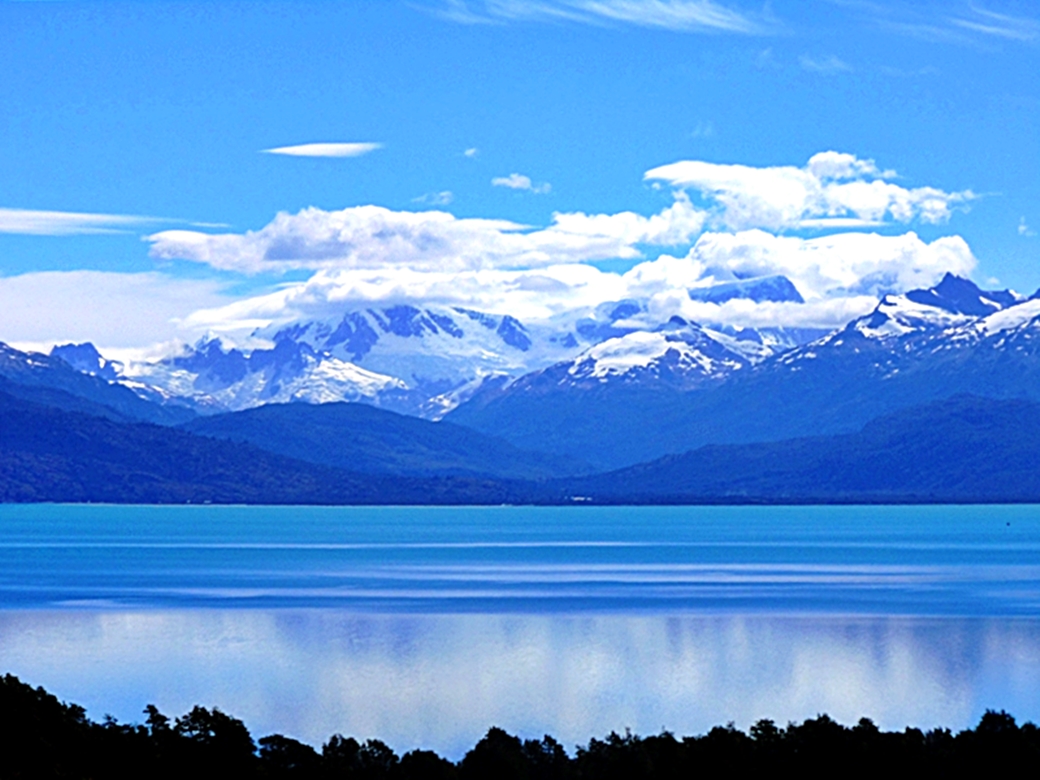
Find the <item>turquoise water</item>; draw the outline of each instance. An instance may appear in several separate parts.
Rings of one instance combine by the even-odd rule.
[[[0,508],[0,608],[250,607],[259,608],[317,607],[400,612],[552,612],[629,611],[991,616],[1040,614],[1040,509],[1033,507],[971,507],[371,508],[10,506]]]
[[[401,750],[424,745],[452,755],[470,745],[493,723],[535,737],[548,730],[570,745],[614,729],[694,733],[731,720],[744,727],[764,716],[782,722],[826,713],[850,721],[867,714],[886,727],[968,726],[989,706],[1040,721],[1040,507],[303,508],[50,506],[0,506],[0,667],[86,706],[92,716],[137,720],[145,702],[177,715],[197,703],[219,706],[243,718],[257,735],[275,730],[318,743],[335,731],[382,738]]]

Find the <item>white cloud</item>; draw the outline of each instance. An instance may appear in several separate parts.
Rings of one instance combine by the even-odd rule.
[[[650,300],[651,316],[657,321],[662,321],[675,314],[691,321],[718,326],[722,325],[740,328],[767,328],[776,327],[795,328],[838,329],[856,317],[866,315],[878,305],[877,297],[860,295],[810,301],[804,303],[782,302],[756,302],[745,299],[733,299],[720,304],[691,300],[686,294],[656,295]]]
[[[328,269],[409,267],[416,270],[457,271],[497,268],[526,268],[602,259],[640,257],[639,244],[675,245],[689,243],[704,225],[704,215],[681,194],[672,205],[649,218],[629,212],[610,215],[556,214],[551,226],[535,231],[505,220],[458,218],[447,212],[433,210],[417,212],[395,211],[375,206],[359,206],[331,212],[311,207],[294,215],[282,213],[262,229],[241,234],[211,234],[185,230],[164,231],[149,237],[154,259],[187,259],[222,269],[251,273],[299,268]]]
[[[950,23],[959,28],[991,36],[1022,42],[1028,42],[1040,38],[1040,21],[1030,18],[1013,16],[994,12],[976,7],[971,7],[974,18],[951,18]]]
[[[305,282],[288,285],[274,292],[195,313],[184,323],[193,329],[241,336],[258,327],[300,319],[334,317],[353,307],[410,303],[460,306],[495,313],[509,313],[528,322],[577,319],[604,302],[635,298],[649,302],[649,322],[660,322],[675,314],[703,323],[744,326],[837,327],[874,307],[879,294],[932,285],[948,270],[965,275],[974,268],[974,258],[962,239],[948,236],[927,244],[912,233],[897,237],[855,233],[810,239],[773,236],[758,230],[738,234],[706,233],[683,258],[667,255],[640,263],[624,274],[608,272],[586,264],[564,263],[529,269],[469,269],[460,271],[404,268],[321,270]],[[686,291],[693,286],[773,274],[787,274],[806,299],[806,303],[757,303],[746,300],[729,301],[721,305],[691,301]]]
[[[186,323],[198,330],[240,334],[273,322],[287,322],[297,319],[335,316],[352,307],[420,302],[429,305],[455,305],[488,312],[507,313],[528,321],[541,321],[591,308],[605,300],[615,300],[625,297],[626,287],[621,275],[603,272],[590,265],[570,263],[537,269],[519,270],[478,269],[453,272],[399,268],[382,270],[321,270],[305,282],[288,285],[274,292],[193,314]]]
[[[952,208],[972,197],[970,193],[948,193],[929,187],[908,189],[893,183],[894,173],[848,153],[824,152],[813,156],[806,165],[759,168],[688,161],[648,171],[647,179],[667,181],[676,187],[672,204],[649,216],[628,212],[610,214],[556,213],[548,227],[534,228],[503,220],[460,218],[444,211],[399,211],[364,205],[331,212],[311,207],[296,214],[280,213],[268,226],[242,234],[173,230],[151,235],[153,257],[185,259],[243,273],[305,268],[315,271],[309,280],[289,284],[269,294],[201,309],[184,320],[183,327],[241,335],[261,326],[303,318],[335,316],[346,308],[409,302],[456,305],[538,321],[582,316],[601,303],[628,298],[644,299],[656,314],[667,312],[715,324],[835,327],[866,310],[878,295],[932,285],[947,271],[969,276],[977,264],[968,245],[957,235],[926,242],[913,232],[892,236],[863,231],[877,225],[911,221],[936,222],[948,217]],[[689,287],[777,273],[789,277],[804,297],[805,304],[732,301],[720,305],[689,301]],[[685,254],[642,261],[623,274],[599,270],[586,262],[614,258],[639,259],[647,246],[679,247]],[[831,233],[813,238],[776,234],[787,229],[820,229]],[[696,206],[686,190],[698,190],[711,204],[710,212]],[[528,177],[509,177],[516,186],[532,186]]]
[[[879,295],[932,285],[947,271],[968,277],[978,264],[966,242],[958,236],[941,237],[930,243],[923,242],[914,232],[896,236],[885,236],[874,233],[843,233],[808,239],[791,236],[777,236],[758,229],[733,234],[712,232],[702,235],[686,257],[703,269],[704,276],[720,281],[782,273],[793,281],[806,300],[853,295]]]
[[[1029,227],[1024,216],[1022,216],[1017,229],[1018,235],[1026,237],[1032,237],[1036,235],[1036,232]]]
[[[691,138],[710,138],[715,136],[716,131],[713,122],[709,121],[701,121],[696,124],[690,135]]]
[[[440,12],[442,16],[463,23],[477,23],[507,20],[568,21],[589,24],[619,23],[637,26],[687,32],[724,32],[746,34],[763,34],[771,32],[777,25],[768,17],[746,14],[711,0],[485,0],[481,2],[465,2],[461,0],[449,0],[441,5]]]
[[[463,154],[465,157],[473,159],[479,156],[479,149],[475,147],[471,147],[464,150]]]
[[[862,225],[874,225],[890,221],[906,223],[916,220],[932,224],[946,221],[955,207],[965,204],[976,196],[969,190],[951,193],[933,187],[905,188],[889,181],[894,173],[878,170],[873,161],[859,159],[852,155],[830,151],[814,155],[805,167],[781,166],[759,168],[743,165],[718,164],[699,161],[683,161],[655,168],[644,174],[647,180],[664,181],[678,188],[695,190],[716,204],[715,215],[718,224],[734,230],[761,228],[777,231],[792,229],[825,227],[828,219],[856,220]],[[849,226],[854,223],[843,222],[833,226]]]
[[[551,191],[551,186],[548,182],[535,185],[528,176],[517,173],[512,173],[508,176],[504,177],[496,177],[491,180],[492,186],[503,187],[516,190],[528,191],[537,194],[544,194]]]
[[[703,229],[706,216],[703,211],[693,206],[688,197],[681,192],[676,195],[674,203],[657,214],[647,217],[631,212],[622,212],[613,214],[555,213],[552,229],[574,236],[584,236],[592,240],[604,236],[613,236],[629,247],[639,244],[673,246],[687,243]]]
[[[949,43],[976,47],[985,46],[995,38],[1009,41],[1027,43],[1040,39],[1040,21],[1033,17],[1015,16],[991,11],[973,3],[960,3],[959,16],[939,16],[934,13],[933,4],[903,3],[899,4],[860,3],[860,7],[871,15],[879,25],[892,31],[932,42]]]
[[[672,313],[709,324],[835,327],[868,309],[879,294],[932,285],[947,271],[968,276],[977,264],[966,242],[956,235],[925,242],[912,232],[886,236],[868,232],[843,232],[811,238],[776,234],[787,229],[864,230],[882,223],[943,220],[972,194],[898,186],[894,173],[853,155],[823,151],[805,165],[759,168],[684,161],[647,172],[647,179],[673,184],[675,200],[655,214],[558,212],[547,227],[524,226],[506,220],[459,218],[443,210],[399,211],[364,205],[330,212],[311,207],[295,214],[282,213],[257,231],[221,234],[191,229],[166,230],[149,236],[153,258],[181,258],[238,273],[311,269],[311,277],[262,295],[233,299],[221,293],[220,282],[170,278],[167,274],[119,274],[88,271],[38,273],[0,279],[0,339],[25,345],[91,340],[120,357],[132,348],[163,342],[190,341],[211,330],[242,341],[255,328],[299,318],[334,316],[347,308],[396,303],[439,303],[513,315],[532,322],[573,320],[605,302],[637,297],[647,303],[654,318]],[[2,209],[0,232],[63,234],[132,229],[153,220],[143,217]],[[689,300],[689,287],[775,273],[791,278],[806,304],[729,301],[721,305]],[[639,261],[648,246],[672,247],[669,254],[637,263],[626,274],[603,271],[586,262],[620,257]],[[422,196],[432,206],[449,200],[446,190]],[[699,192],[711,206],[705,211],[686,192]],[[1017,229],[1024,236],[1033,232],[1022,218]]]
[[[450,191],[445,191],[425,193],[424,195],[413,198],[413,202],[429,205],[438,206],[443,206],[450,205],[454,199],[454,194]]]
[[[824,74],[831,74],[851,71],[852,67],[842,60],[837,57],[832,55],[824,58],[814,58],[807,55],[804,55],[799,58],[799,62],[802,68],[807,71]]]
[[[763,27],[743,14],[709,0],[581,0],[572,4],[583,11],[616,21],[628,22],[636,25],[686,31],[711,30],[744,33],[759,33],[764,31]]]
[[[166,221],[158,218],[141,216],[33,210],[6,208],[0,208],[0,233],[28,235],[43,235],[56,236],[125,233],[145,225]]]
[[[343,158],[360,156],[381,148],[383,144],[367,142],[336,142],[332,143],[312,143],[280,147],[262,150],[262,153],[301,157],[336,158]]]
[[[228,299],[220,293],[220,284],[214,281],[175,279],[157,272],[135,274],[79,270],[38,272],[0,278],[0,340],[19,346],[41,349],[57,343],[91,341],[106,350],[106,356],[122,357],[121,349],[146,347],[161,342],[193,340],[200,334],[183,321],[196,309],[224,304]]]

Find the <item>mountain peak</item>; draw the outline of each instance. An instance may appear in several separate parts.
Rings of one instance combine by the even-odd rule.
[[[687,292],[692,300],[720,304],[733,299],[747,299],[756,302],[786,302],[805,303],[802,295],[788,277],[779,274],[718,283],[705,287],[690,288]]]
[[[915,303],[935,307],[951,313],[975,316],[985,316],[1019,302],[1017,296],[1009,291],[985,291],[969,280],[947,272],[939,283],[932,288],[913,290],[907,293],[905,297]]]
[[[119,362],[106,360],[91,342],[86,342],[79,344],[70,343],[54,346],[49,354],[53,357],[59,358],[78,371],[96,376],[109,381],[116,381],[123,366]]]

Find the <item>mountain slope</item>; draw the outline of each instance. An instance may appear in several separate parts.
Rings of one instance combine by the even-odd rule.
[[[966,280],[948,277],[934,289],[884,298],[874,312],[819,340],[782,353],[688,391],[659,383],[607,381],[592,387],[543,383],[526,377],[493,394],[479,395],[450,414],[446,419],[486,432],[492,431],[522,448],[534,446],[559,454],[587,453],[598,467],[615,468],[706,445],[772,441],[799,436],[853,432],[874,417],[959,393],[1040,399],[1040,300],[1023,301],[1009,293],[985,293]]]
[[[420,479],[368,475],[314,465],[263,451],[248,444],[220,441],[171,428],[146,423],[124,424],[107,419],[33,404],[0,392],[0,501],[6,502],[221,503],[375,504],[388,503],[499,503],[520,500],[528,494],[505,483],[472,479]]]
[[[708,330],[680,321],[688,333],[679,334],[675,323],[663,321],[650,300],[632,298],[555,313],[541,321],[523,322],[513,316],[424,303],[349,309],[325,318],[275,324],[253,331],[250,350],[208,338],[157,361],[122,363],[105,360],[91,344],[66,344],[53,351],[85,372],[108,378],[114,376],[143,397],[163,403],[180,402],[205,412],[242,410],[266,403],[351,401],[436,420],[475,394],[539,370],[572,360],[586,349],[601,347],[617,354],[647,352],[647,336],[660,347],[666,338],[692,361],[667,368],[665,373],[681,382],[700,373],[695,365],[703,356],[698,340],[710,351],[722,343],[737,354],[737,362],[753,361],[824,335],[819,329],[725,328],[704,340]],[[783,276],[724,282],[689,290],[692,299],[718,303],[738,299],[789,302],[803,300],[794,285]],[[670,350],[657,349],[657,358]]]
[[[437,423],[397,414],[362,404],[334,403],[317,405],[297,403],[293,404],[271,404],[253,409],[196,419],[182,426],[186,430],[211,437],[246,442],[268,451],[310,462],[359,472],[419,476],[469,475],[516,479],[538,479],[587,472],[589,468],[567,459],[518,450],[507,442],[449,423]]]
[[[144,400],[128,388],[78,370],[57,356],[23,352],[0,342],[0,377],[15,385],[40,390],[39,399],[54,391],[61,391],[53,397],[74,396],[92,404],[95,412],[116,419],[145,421],[171,425],[186,421],[195,415],[191,410],[178,406],[163,406]],[[14,391],[32,394],[32,390]]]
[[[998,400],[962,395],[905,410],[876,419],[854,434],[743,445],[713,445],[618,471],[565,482],[565,492],[602,501],[696,501],[700,500],[775,501],[874,501],[895,500],[999,502],[1040,500],[1040,403],[1026,400]]]
[[[244,351],[209,339],[161,361],[120,366],[122,379],[150,386],[170,396],[188,398],[201,407],[221,411],[241,410],[265,403],[357,401],[408,414],[437,419],[488,377],[502,375],[518,376],[581,351],[574,335],[564,328],[530,327],[509,315],[493,315],[456,307],[399,305],[348,311],[328,319],[304,321],[261,329],[253,334],[272,346]],[[86,354],[85,364],[95,365],[89,352],[74,344],[77,359]]]

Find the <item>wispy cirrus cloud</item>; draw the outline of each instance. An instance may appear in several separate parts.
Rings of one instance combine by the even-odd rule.
[[[326,158],[346,158],[360,156],[382,148],[382,144],[371,142],[330,142],[326,143],[311,143],[279,147],[261,150],[261,153],[299,157]]]
[[[1040,19],[997,12],[972,2],[912,5],[908,4],[848,3],[840,2],[861,11],[866,18],[885,29],[925,41],[978,47],[997,40],[1025,43],[1040,40]]]
[[[989,36],[993,36],[1004,39],[1025,42],[1037,40],[1040,36],[1040,20],[1029,18],[993,12],[983,8],[972,6],[970,10],[971,16],[950,17],[949,23],[956,27]]]
[[[534,184],[530,177],[514,172],[508,176],[500,177],[496,177],[491,180],[492,186],[501,187],[517,190],[526,191],[536,194],[545,194],[551,191],[551,186],[548,182],[543,182],[539,184]]]
[[[99,235],[108,234],[131,233],[137,229],[165,222],[180,221],[146,216],[123,215],[9,208],[0,208],[0,233],[10,234],[46,236]]]
[[[448,19],[465,24],[493,23],[513,20],[562,21],[601,25],[613,23],[686,32],[722,32],[759,35],[771,32],[778,26],[772,18],[760,13],[744,12],[711,0],[449,0],[432,6],[436,13]]]

